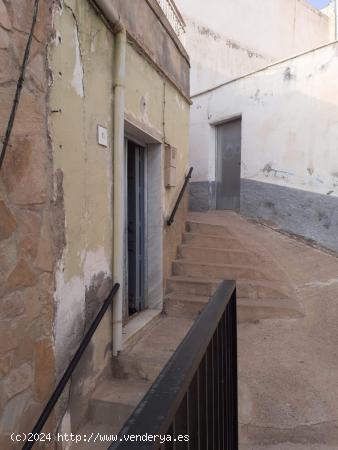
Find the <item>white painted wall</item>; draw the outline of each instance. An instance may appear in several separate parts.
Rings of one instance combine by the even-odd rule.
[[[329,17],[330,37],[331,40],[336,40],[334,39],[338,38],[338,33],[336,29],[336,12],[338,16],[338,9],[336,8],[336,4],[338,4],[338,0],[331,0],[331,2],[324,8],[321,11]]]
[[[185,37],[186,47],[191,59],[191,92],[194,94],[267,65],[272,62],[278,61],[326,43],[330,40],[329,20],[327,16],[313,7],[305,0],[208,0],[175,0],[187,24]]]
[[[286,61],[278,63],[258,72],[241,78],[193,98],[191,117],[191,164],[194,168],[194,181],[213,181],[215,177],[215,124],[237,115],[242,115],[242,160],[241,177],[248,179],[301,189],[313,192],[338,196],[338,43],[336,42]]]

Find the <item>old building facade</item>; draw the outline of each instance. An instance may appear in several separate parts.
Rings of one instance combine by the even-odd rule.
[[[20,448],[10,437],[11,433],[29,431],[68,363],[89,324],[113,284],[118,282],[121,286],[114,300],[113,314],[106,315],[49,424],[50,429],[75,430],[85,416],[87,396],[110,368],[112,354],[117,355],[123,348],[124,325],[130,322],[134,313],[146,311],[145,322],[161,311],[165,280],[185,223],[187,199],[181,205],[174,224],[169,228],[164,224],[174,205],[188,169],[189,100],[189,57],[160,5],[155,0],[123,1],[52,1],[40,2],[25,81],[9,146],[0,175],[1,215],[0,231],[1,283],[0,361],[1,367],[0,420],[1,448]],[[1,136],[4,135],[13,101],[22,60],[32,21],[33,1],[25,2],[0,0],[0,112]],[[137,258],[142,258],[140,272]]]
[[[178,0],[177,4],[182,12],[186,25],[185,43],[191,59],[191,91],[193,95],[242,75],[247,74],[270,64],[324,44],[330,41],[330,21],[327,15],[316,9],[306,0],[263,0],[259,2],[252,0],[210,0],[206,9],[203,0]]]
[[[191,145],[197,149],[192,157],[197,177],[192,185],[191,205],[193,209],[236,209],[249,216],[262,219],[285,230],[305,237],[333,250],[337,250],[337,220],[336,216],[337,192],[336,174],[337,170],[336,140],[338,131],[336,119],[337,99],[336,92],[337,46],[335,42],[301,55],[267,67],[250,75],[241,77],[218,88],[206,92],[193,98],[192,117],[192,136]]]
[[[263,219],[272,225],[314,241],[333,250],[337,250],[335,204],[337,196],[336,170],[337,162],[335,147],[337,128],[335,119],[337,102],[336,95],[337,46],[334,37],[332,18],[303,1],[283,2],[283,14],[277,14],[268,22],[268,35],[262,23],[259,33],[254,34],[254,47],[260,49],[260,53],[269,56],[260,60],[241,55],[248,64],[243,66],[240,61],[240,48],[230,49],[236,56],[230,58],[228,46],[222,43],[222,58],[211,58],[211,64],[216,61],[218,69],[211,73],[218,73],[224,80],[220,83],[206,72],[208,83],[201,73],[208,70],[198,64],[197,58],[202,52],[203,47],[193,50],[196,35],[187,33],[187,47],[191,46],[192,72],[199,70],[193,90],[198,93],[192,95],[191,142],[191,163],[195,168],[193,181],[191,185],[191,209],[196,210],[221,209],[234,209],[255,218]],[[276,1],[264,6],[264,12],[255,6],[252,24],[259,24],[267,14],[279,11],[280,4]],[[220,15],[218,20],[210,16],[210,26],[219,27],[228,19]],[[220,44],[218,39],[214,44],[203,37],[204,44],[215,50]],[[237,24],[240,11],[233,6],[232,13]],[[240,31],[239,37],[245,38],[247,31]],[[334,11],[334,1],[326,11]],[[189,10],[197,11],[198,4]],[[292,33],[286,30],[293,25]],[[267,39],[272,35],[277,39]]]

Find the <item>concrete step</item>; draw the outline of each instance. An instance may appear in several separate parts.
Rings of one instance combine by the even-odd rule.
[[[210,263],[225,264],[246,265],[259,264],[262,260],[257,254],[249,253],[248,251],[235,249],[223,249],[218,247],[212,248],[208,248],[184,244],[179,246],[178,253],[178,258],[207,262]]]
[[[125,349],[130,346],[134,345],[145,332],[153,327],[160,318],[161,310],[147,309],[136,314],[123,326],[122,335],[123,337],[122,348]]]
[[[189,220],[186,224],[186,231],[194,233],[224,237],[234,237],[233,232],[232,234],[231,230],[224,226],[220,225],[213,225],[209,224],[190,221]]]
[[[295,319],[304,317],[303,311],[300,305],[296,300],[286,299],[265,299],[255,300],[241,298],[237,300],[237,317],[238,323],[254,323],[261,320],[272,319]]]
[[[122,352],[119,357],[113,361],[113,375],[118,378],[122,379],[154,381],[166,363],[177,348],[193,324],[193,318],[175,317],[162,315],[160,320],[157,321],[155,326],[143,335],[136,344]]]
[[[240,279],[237,282],[237,291],[238,297],[242,298],[257,299],[264,299],[266,298],[279,299],[296,298],[297,296],[291,286],[283,281],[258,280]]]
[[[254,299],[267,298],[279,299],[295,297],[295,293],[291,290],[289,286],[282,282],[258,280],[252,280],[240,279],[236,281],[237,287],[237,297]],[[212,296],[223,279],[215,279],[199,277],[179,276],[172,276],[167,281],[167,293],[169,294],[174,293],[180,295],[191,295]]]
[[[208,302],[210,298],[209,296],[193,295],[189,294],[181,295],[175,292],[172,293],[165,296],[164,303],[164,311],[167,315],[177,317],[181,317],[196,318],[202,311]]]
[[[89,417],[92,422],[114,426],[114,428],[119,430],[130,416],[149,388],[151,384],[140,381],[113,379],[100,384],[90,398],[89,407]]]
[[[250,446],[240,444],[240,450],[338,450],[338,421],[333,420],[316,423],[307,423],[305,418],[305,423],[290,428],[277,426],[258,426],[254,424],[239,424],[239,431],[240,441],[246,443],[250,442]],[[294,390],[293,380],[286,379],[284,389]],[[307,388],[306,386],[298,388],[297,394],[300,395],[298,390]],[[298,378],[297,372],[293,377]],[[278,415],[282,415],[281,411]]]
[[[236,280],[240,279],[259,280],[264,280],[279,281],[279,274],[276,272],[265,272],[254,266],[250,265],[219,264],[202,262],[197,262],[187,259],[173,261],[173,275],[200,277],[209,277],[212,279],[219,279]]]
[[[290,299],[256,299],[238,298],[237,303],[238,323],[254,323],[260,320],[276,318],[282,319],[299,318],[304,317],[303,312],[298,302]],[[174,293],[165,298],[165,310],[168,315],[176,317],[190,317],[194,318],[200,314],[210,299],[208,297],[196,296],[178,296]]]
[[[195,245],[201,247],[205,247],[225,249],[243,249],[243,247],[239,240],[231,237],[222,237],[213,235],[209,235],[196,233],[187,232],[183,233],[182,240],[183,244],[190,244]]]
[[[186,295],[198,295],[210,297],[214,293],[221,282],[221,280],[213,280],[209,278],[196,278],[184,276],[172,276],[167,279],[166,287],[167,286],[167,294],[174,292],[179,295],[183,294]]]

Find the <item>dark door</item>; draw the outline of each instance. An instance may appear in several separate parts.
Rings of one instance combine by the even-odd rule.
[[[241,166],[241,119],[237,119],[232,121],[222,124],[217,127],[217,140],[216,163],[216,209],[223,210],[240,210],[240,188]]]
[[[145,178],[145,164],[144,160],[145,156],[145,149],[128,140],[127,152],[128,152],[127,166],[128,174],[128,239],[128,302],[129,316],[145,308]]]

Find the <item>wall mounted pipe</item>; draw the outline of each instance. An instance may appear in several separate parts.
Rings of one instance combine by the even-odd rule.
[[[113,304],[113,328],[112,345],[113,355],[117,356],[122,349],[122,329],[123,311],[124,287],[124,232],[125,224],[124,175],[125,160],[124,139],[125,88],[125,69],[127,38],[125,29],[116,11],[112,5],[111,0],[95,0],[95,4],[102,14],[112,27],[115,34],[114,65],[113,133],[113,208],[115,212],[113,219],[113,279],[114,283],[119,283],[121,287],[115,297]]]
[[[122,288],[117,294],[115,303],[113,301],[113,354],[115,357],[122,348],[122,328],[124,288],[123,280],[124,276],[124,255],[125,251],[124,246],[125,238],[124,234],[125,222],[125,195],[124,191],[125,183],[124,175],[125,160],[124,137],[125,86],[125,67],[127,39],[125,30],[121,29],[116,35],[115,42],[115,65],[114,88],[114,162],[114,167],[113,171],[114,181],[114,225],[113,223],[114,232],[113,281],[121,284]]]
[[[107,22],[111,25],[114,30],[114,32],[118,32],[120,30],[124,28],[120,20],[120,18],[116,10],[113,6],[111,0],[89,0],[104,17]]]

